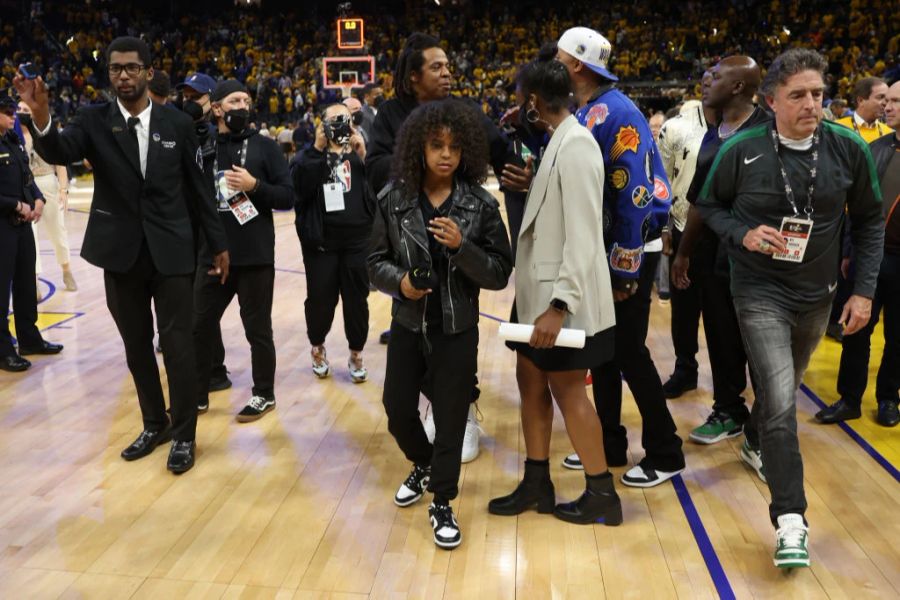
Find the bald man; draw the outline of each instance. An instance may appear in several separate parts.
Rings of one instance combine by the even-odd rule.
[[[882,136],[869,145],[875,162],[883,197],[882,207],[886,220],[885,228],[884,255],[880,268],[870,323],[859,332],[844,337],[837,388],[841,398],[836,402],[816,414],[818,422],[828,424],[861,417],[861,399],[867,387],[870,339],[882,308],[884,312],[884,352],[877,376],[875,396],[878,404],[876,421],[884,427],[893,427],[900,423],[900,411],[898,407],[898,390],[900,386],[900,214],[895,210],[900,201],[900,82],[896,82],[886,91],[885,119],[888,126],[894,130],[893,135]]]
[[[713,380],[713,409],[706,422],[691,431],[690,438],[697,443],[712,444],[745,433],[753,447],[758,447],[755,431],[750,425],[750,413],[742,396],[747,384],[746,377],[747,360],[730,290],[730,279],[724,249],[720,252],[718,237],[703,223],[698,211],[692,206],[671,270],[673,284],[678,288],[698,287]],[[752,102],[761,80],[760,68],[752,58],[745,56],[731,56],[723,59],[710,70],[702,85],[702,102],[705,110],[712,115],[711,126],[700,145],[695,175],[687,195],[689,203],[694,204],[721,145],[738,132],[770,119],[767,113]]]

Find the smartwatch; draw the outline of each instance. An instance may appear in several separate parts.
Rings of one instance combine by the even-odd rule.
[[[550,302],[550,307],[562,313],[568,312],[568,307],[567,303],[561,300],[554,298]]]

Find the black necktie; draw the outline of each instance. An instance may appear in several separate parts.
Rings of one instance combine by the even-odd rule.
[[[139,117],[129,117],[127,121],[127,126],[129,131],[132,135],[136,137],[136,126],[141,123]]]

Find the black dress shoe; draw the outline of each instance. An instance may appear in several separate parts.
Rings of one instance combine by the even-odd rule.
[[[189,441],[181,441],[175,440],[172,444],[169,455],[167,465],[168,470],[175,474],[181,474],[191,469],[194,465],[195,443],[193,440]]]
[[[663,386],[663,390],[664,394],[667,399],[674,399],[679,397],[688,391],[697,389],[697,377],[695,373],[693,376],[677,372],[672,374],[667,382]]]
[[[131,461],[136,460],[148,455],[159,445],[171,440],[171,427],[167,427],[160,431],[156,431],[144,430],[132,444],[122,451],[121,457],[127,461]]]
[[[227,370],[224,374],[211,377],[208,389],[208,392],[215,392],[228,389],[232,387],[232,383],[227,375]]]
[[[390,340],[391,334],[390,330],[386,330],[380,334],[379,341],[379,343],[383,345],[387,345],[388,344]]]
[[[490,500],[488,507],[490,513],[495,515],[512,516],[517,515],[531,508],[536,508],[538,513],[548,514],[553,512],[555,503],[555,489],[549,475],[549,463],[545,465],[537,465],[526,462],[524,478],[511,494]]]
[[[816,420],[823,424],[833,424],[849,420],[861,418],[861,410],[859,406],[854,406],[842,399],[819,411],[815,416]]]
[[[878,403],[877,422],[881,425],[887,427],[894,427],[900,424],[900,409],[898,409],[898,401],[879,401]]]
[[[20,346],[19,351],[20,355],[33,355],[37,354],[46,355],[58,354],[64,349],[64,345],[45,341],[44,340],[40,346],[33,348],[29,348]]]
[[[31,362],[17,354],[0,358],[0,369],[11,372],[21,372],[26,370],[31,366]]]

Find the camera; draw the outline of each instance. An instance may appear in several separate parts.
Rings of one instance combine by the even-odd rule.
[[[324,133],[329,141],[342,145],[348,145],[352,133],[350,116],[342,114],[333,117],[323,122]]]
[[[434,289],[437,285],[437,283],[430,268],[426,266],[424,267],[414,267],[409,273],[409,279],[412,286],[418,290]]]
[[[20,74],[21,73],[25,79],[32,80],[37,79],[40,75],[39,70],[30,62],[23,64],[19,67]]]

